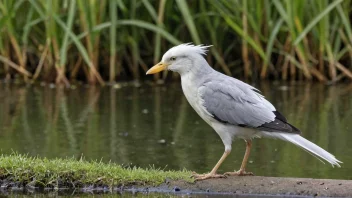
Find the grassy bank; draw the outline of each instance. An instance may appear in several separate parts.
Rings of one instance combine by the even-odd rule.
[[[93,185],[98,187],[127,186],[133,184],[142,185],[146,184],[151,185],[157,185],[167,180],[165,179],[176,180],[181,179],[191,181],[190,177],[191,173],[187,171],[165,171],[153,168],[146,169],[136,168],[125,168],[119,165],[111,163],[108,164],[99,162],[70,159],[51,159],[23,156],[25,155],[12,154],[14,155],[2,155],[0,158],[0,178],[3,186],[19,187],[30,186],[34,187],[69,188],[78,188]]]
[[[293,80],[314,79],[324,82],[329,81],[336,82],[345,79],[352,79],[352,55],[351,0],[317,0],[313,1],[297,0],[273,0],[263,1],[221,0],[217,1],[207,0],[188,1],[184,0],[167,1],[141,0],[124,1],[120,0],[71,0],[27,0],[0,0],[0,78],[20,79],[30,83],[39,80],[54,82],[67,85],[76,80],[103,84],[107,81],[113,82],[123,79],[132,79],[139,80],[149,66],[157,62],[165,51],[172,46],[184,42],[213,44],[208,60],[214,67],[229,75],[250,78]],[[169,74],[156,75],[154,79],[167,78]]]
[[[71,196],[77,193],[87,192],[91,193],[95,190],[113,187],[123,187],[121,190],[125,190],[135,184],[135,192],[160,192],[175,192],[175,187],[182,193],[193,193],[201,195],[223,194],[232,195],[247,195],[251,194],[260,195],[289,195],[335,197],[349,197],[352,195],[351,180],[314,179],[308,178],[265,177],[259,176],[249,176],[244,177],[232,176],[225,178],[215,179],[193,182],[190,178],[191,172],[185,171],[163,171],[152,168],[148,169],[132,168],[124,168],[119,165],[102,163],[98,162],[69,159],[55,159],[35,158],[17,154],[0,156],[0,183],[3,188],[13,188],[33,189],[33,187],[44,188],[52,188],[57,190],[74,189],[78,191],[69,192]],[[169,181],[167,185],[159,185],[167,180]],[[111,188],[111,192],[117,188]],[[151,196],[154,194],[146,194]]]

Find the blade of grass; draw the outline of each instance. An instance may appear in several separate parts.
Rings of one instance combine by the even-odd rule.
[[[344,10],[342,8],[341,4],[338,4],[337,6],[337,10],[341,18],[343,24],[345,28],[344,28],[347,33],[350,43],[352,44],[352,34],[351,21],[347,18],[350,16],[346,16]]]
[[[226,16],[224,16],[224,18],[227,23],[232,29],[246,40],[253,48],[265,62],[266,60],[267,62],[265,54],[262,48],[256,44],[256,43],[252,38],[247,35],[244,34],[243,29],[239,26],[233,21],[232,21],[230,17]]]
[[[61,45],[60,50],[60,58],[58,68],[57,66],[58,74],[56,80],[57,83],[63,82],[68,86],[70,85],[66,77],[65,76],[65,70],[67,62],[67,55],[68,43],[69,35],[68,31],[72,31],[73,20],[74,18],[76,5],[76,1],[75,0],[71,0],[70,3],[69,7],[68,16],[66,24],[67,25],[67,29],[64,35],[64,38]]]
[[[116,27],[117,29],[116,23],[118,15],[117,14],[117,2],[115,1],[111,1],[109,7],[111,23],[110,30],[110,40],[111,38],[110,45],[110,64],[109,81],[112,82],[115,80],[115,76],[116,74],[115,70],[116,64],[116,44],[117,46],[116,39]]]
[[[61,20],[56,14],[54,14],[54,18],[57,23],[66,31],[75,44],[83,58],[92,71],[93,73],[97,78],[100,84],[103,85],[105,84],[103,79],[102,79],[100,75],[96,70],[93,64],[90,59],[86,50],[77,37]]]
[[[201,41],[197,30],[195,24],[194,25],[192,14],[191,16],[190,10],[186,1],[184,0],[176,0],[176,2],[179,8],[187,26],[189,31],[190,31],[191,36],[194,43],[198,45],[201,44]]]
[[[244,65],[244,72],[245,78],[248,78],[250,75],[250,62],[248,56],[248,44],[246,40],[245,39],[242,43],[242,54]],[[243,31],[244,37],[248,36],[248,23],[247,19],[248,11],[247,1],[243,1],[243,6],[242,21]]]
[[[129,25],[138,27],[142,28],[158,33],[171,43],[175,45],[177,45],[181,43],[178,39],[171,34],[166,31],[166,30],[148,22],[143,21],[139,20],[135,20],[121,19],[122,20],[117,20],[117,25]],[[104,22],[92,28],[93,33],[94,32],[98,32],[106,28],[108,28],[111,26],[111,22]],[[79,40],[91,32],[84,32],[77,36],[77,40],[78,38]]]
[[[332,3],[327,7],[310,22],[298,36],[294,42],[293,41],[293,45],[297,45],[308,33],[317,23],[333,9],[340,4],[343,0],[334,0],[336,1],[332,1]]]
[[[336,68],[343,72],[345,75],[352,79],[352,72],[348,69],[338,62],[335,62],[335,64]]]
[[[159,32],[158,31],[155,35],[154,51],[154,55],[153,62],[155,64],[159,61],[161,52],[161,36]],[[159,3],[159,7],[157,19],[157,25],[160,29],[161,28],[163,27],[163,23],[165,8],[166,0],[160,0]],[[159,73],[158,73],[154,75],[154,79],[157,80],[161,79]],[[143,0],[145,1],[147,0]]]
[[[65,33],[64,37],[60,50],[60,62],[59,66],[64,68],[67,61],[67,50],[68,46],[69,32],[71,32],[72,31],[73,21],[75,14],[76,0],[70,0],[69,10],[68,15],[68,17],[66,25],[67,29]]]
[[[148,11],[150,15],[156,23],[158,22],[159,18],[159,17],[155,10],[149,1],[150,0],[142,0],[142,4],[143,3],[145,7]],[[160,5],[165,4],[166,1],[164,0],[160,1],[159,2],[159,8],[160,10]],[[160,15],[160,12],[159,13]]]
[[[8,65],[24,75],[28,77],[32,76],[32,74],[25,69],[21,67],[5,57],[0,55],[0,61]]]
[[[266,60],[262,68],[261,74],[261,78],[265,78],[265,77],[267,73],[267,69],[269,62],[270,59],[272,54],[272,50],[273,48],[274,42],[281,27],[284,20],[282,18],[277,21],[275,26],[271,33],[269,40],[267,44],[266,51]]]

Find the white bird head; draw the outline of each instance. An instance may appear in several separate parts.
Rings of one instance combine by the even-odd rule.
[[[177,72],[181,74],[186,72],[189,71],[194,64],[193,64],[195,60],[202,59],[204,60],[203,55],[207,55],[206,54],[208,50],[207,49],[212,46],[196,45],[195,45],[188,43],[186,44],[181,44],[170,49],[163,55],[162,60],[162,61],[154,66],[148,70],[146,74],[154,74],[167,69],[173,71]]]

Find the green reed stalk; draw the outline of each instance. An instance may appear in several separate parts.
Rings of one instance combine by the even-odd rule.
[[[104,16],[103,8],[105,7],[106,2],[105,0],[101,1],[85,1],[79,0],[78,3],[79,7],[79,11],[81,24],[80,24],[83,31],[90,31],[95,25],[100,23]],[[86,36],[86,49],[88,53],[91,64],[89,68],[89,75],[86,77],[91,84],[95,84],[97,80],[102,81],[98,79],[97,75],[99,72],[97,71],[98,65],[99,46],[100,40],[100,33],[93,33]]]
[[[195,44],[201,44],[201,40],[199,36],[198,32],[193,20],[191,19],[193,18],[190,12],[189,6],[185,0],[176,0],[176,2],[180,10],[184,20],[185,20],[186,26],[187,26],[192,38],[192,39]]]
[[[111,0],[113,1],[110,1],[109,8],[111,22],[110,33],[110,40],[111,38],[110,45],[110,65],[109,80],[110,82],[114,82],[116,74],[116,44],[117,46],[116,37],[116,28],[117,28],[116,24],[118,15],[117,14],[117,3],[115,0]]]
[[[160,33],[156,33],[155,36],[154,51],[154,55],[153,62],[155,65],[159,61],[161,54],[161,37]],[[158,27],[161,28],[163,27],[163,23],[164,17],[165,8],[166,0],[160,0],[159,4],[157,20],[156,22]],[[158,73],[154,75],[156,80],[159,80],[160,78],[160,77],[159,73]],[[144,4],[148,5],[150,4],[146,3]],[[147,1],[142,1],[145,2],[149,2]],[[148,7],[147,5],[146,7]],[[151,13],[153,13],[152,11]]]
[[[59,67],[58,69],[59,73],[57,77],[56,82],[59,83],[63,80],[66,85],[70,85],[69,84],[65,76],[65,67],[67,63],[67,53],[68,45],[69,33],[67,32],[71,31],[75,14],[75,10],[76,2],[75,0],[71,0],[70,2],[68,16],[66,24],[67,28],[67,30],[64,35],[64,38],[61,45],[60,52],[60,60]]]
[[[6,29],[3,30],[5,30],[10,41],[12,47],[14,51],[14,53],[21,68],[21,70],[25,70],[25,62],[21,52],[21,49],[20,44],[18,38],[16,38],[15,28],[14,17],[19,8],[23,2],[24,1],[4,1],[4,2],[0,4],[0,8],[3,13],[6,17],[4,21],[4,25],[6,25]]]
[[[245,78],[248,78],[250,75],[250,63],[248,55],[248,43],[245,39],[242,43],[242,56],[244,64],[244,74]],[[247,19],[248,11],[247,1],[243,1],[242,8],[242,19],[243,35],[244,37],[248,36],[248,23]]]

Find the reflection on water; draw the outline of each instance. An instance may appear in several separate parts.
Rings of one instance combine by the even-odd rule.
[[[141,88],[127,87],[116,89],[108,87],[102,88],[95,87],[87,88],[82,86],[75,89],[67,89],[43,87],[17,87],[10,85],[0,84],[0,137],[1,153],[9,154],[14,151],[35,156],[44,156],[49,158],[73,156],[77,158],[83,156],[88,159],[111,161],[121,164],[147,167],[151,165],[167,169],[186,169],[204,173],[211,169],[223,153],[224,147],[219,137],[193,110],[186,101],[178,83],[160,87],[141,86]],[[280,86],[276,84],[264,84],[259,87],[263,93],[288,119],[291,123],[301,129],[303,136],[312,141],[336,155],[339,160],[343,161],[342,168],[333,168],[327,164],[323,164],[318,160],[302,150],[290,144],[279,140],[261,139],[254,140],[254,147],[249,160],[248,169],[257,175],[299,177],[329,178],[352,179],[352,148],[349,144],[352,140],[352,85],[326,86],[313,84]],[[233,150],[230,156],[219,170],[220,172],[231,171],[239,168],[245,149],[244,141],[236,140],[233,145]]]
[[[129,198],[139,198],[137,197],[143,198],[147,197],[168,198],[201,198],[205,197],[212,198],[232,198],[236,197],[241,198],[278,198],[283,196],[267,195],[233,194],[223,194],[217,193],[219,194],[207,193],[206,194],[200,193],[162,193],[148,192],[150,193],[142,192],[135,193],[127,192],[120,193],[116,192],[91,192],[79,193],[70,191],[60,192],[54,192],[52,191],[39,193],[37,192],[10,192],[4,191],[6,192],[0,192],[4,195],[13,197],[22,198],[32,197],[33,196],[37,198],[55,197],[59,197],[63,198],[68,197],[68,198],[75,197],[82,197],[86,198],[91,197],[116,198],[120,197]],[[297,197],[301,198],[303,196],[293,196],[291,195],[288,197],[293,198]]]

